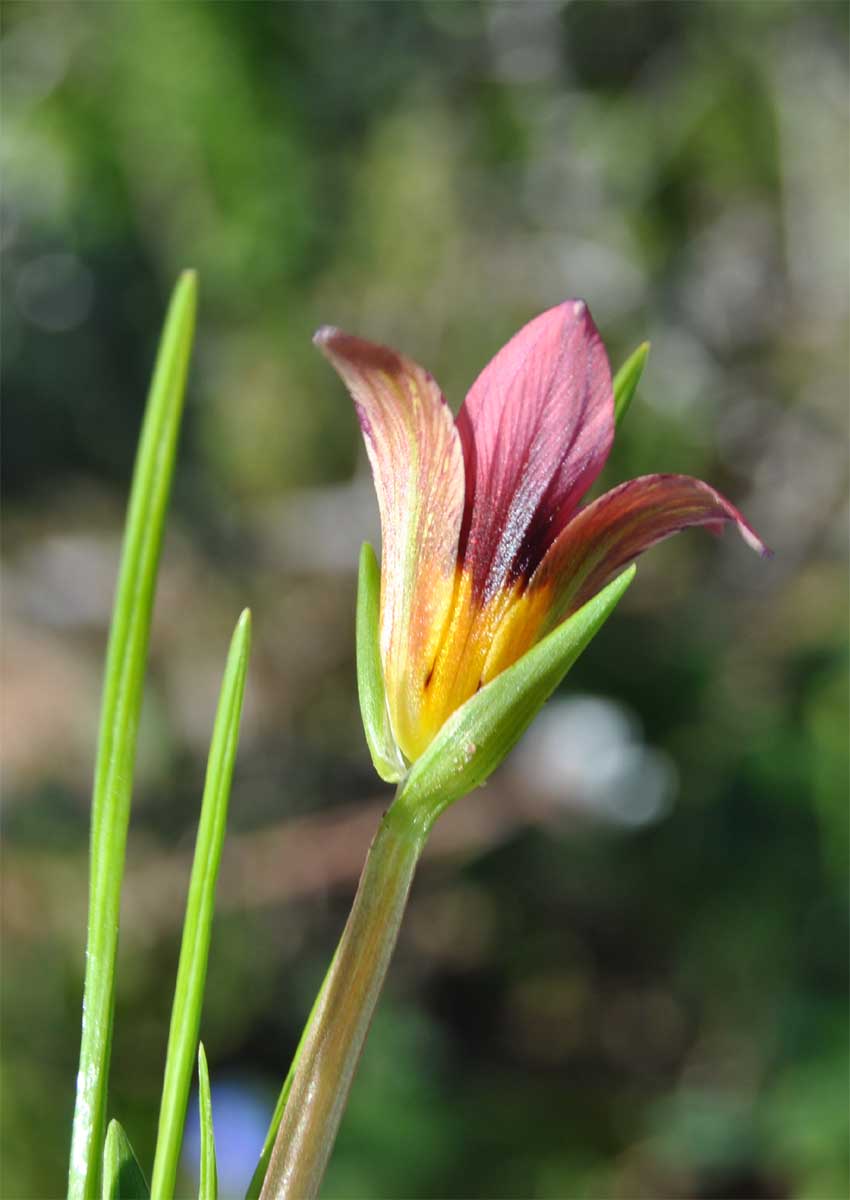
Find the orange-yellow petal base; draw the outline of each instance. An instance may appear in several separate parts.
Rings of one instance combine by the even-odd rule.
[[[520,582],[498,593],[482,606],[474,598],[472,573],[468,568],[458,567],[455,574],[451,611],[430,670],[421,683],[416,696],[407,691],[414,682],[409,677],[400,692],[392,678],[386,679],[388,701],[395,736],[406,758],[412,762],[422,754],[451,714],[498,674],[514,663],[538,640],[551,604],[551,589],[539,588],[529,593]]]

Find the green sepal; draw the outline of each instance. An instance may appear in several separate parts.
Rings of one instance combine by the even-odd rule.
[[[412,821],[427,831],[442,811],[460,797],[482,784],[507,754],[609,616],[631,582],[637,568],[632,565],[522,657],[473,696],[446,721],[436,738],[412,766],[393,804],[407,809]]]
[[[365,735],[375,769],[383,780],[394,783],[401,779],[405,771],[405,765],[392,733],[387,709],[379,640],[380,570],[374,551],[369,543],[364,543],[360,554],[356,619],[356,641],[357,677],[361,714]]]
[[[146,1180],[126,1134],[118,1121],[113,1119],[109,1124],[104,1144],[102,1170],[102,1200],[148,1200],[150,1193]]]
[[[613,379],[614,404],[615,408],[615,425],[619,425],[625,414],[632,400],[638,386],[650,349],[650,343],[646,341],[641,343],[619,369]]]
[[[198,1199],[203,1200],[217,1200],[217,1171],[208,1068],[203,1044],[199,1042],[198,1049],[198,1090],[200,1137],[200,1166]]]

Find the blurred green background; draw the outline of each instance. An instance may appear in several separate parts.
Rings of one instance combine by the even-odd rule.
[[[456,406],[486,359],[528,318],[569,295],[587,298],[615,365],[645,336],[654,342],[648,370],[605,472],[605,486],[646,471],[691,471],[726,491],[777,552],[765,565],[737,540],[691,532],[649,554],[625,602],[494,781],[443,817],[424,863],[323,1194],[330,1200],[413,1197],[658,1198],[844,1197],[847,1187],[847,336],[848,302],[847,6],[843,3],[28,3],[3,4],[4,741],[3,1197],[58,1197],[64,1187],[82,992],[89,794],[104,649],[124,506],[148,375],[169,289],[184,265],[201,273],[200,328],[156,610],[129,849],[110,1104],[149,1169],[184,897],[214,703],[231,627],[242,605],[253,606],[256,633],[202,1027],[210,1063],[223,1192],[238,1196],[250,1176],[272,1102],[340,928],[386,791],[374,779],[359,726],[353,666],[354,573],[361,539],[378,537],[375,499],[349,400],[309,339],[326,322],[399,346],[431,368]],[[183,1179],[190,1194],[198,1141],[191,1116]]]

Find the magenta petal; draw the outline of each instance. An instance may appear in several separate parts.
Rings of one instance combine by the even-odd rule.
[[[530,581],[529,590],[548,587],[553,589],[552,609],[546,628],[551,628],[595,594],[627,564],[653,545],[684,528],[701,524],[717,534],[728,521],[735,522],[741,535],[750,547],[766,558],[771,553],[737,509],[716,490],[698,479],[682,475],[654,474],[629,481],[608,492],[579,512],[560,533]]]
[[[593,482],[607,458],[614,432],[612,384],[606,351],[584,302],[568,301],[538,316],[515,335],[485,368],[469,392],[457,422],[464,450],[466,498],[460,553],[472,575],[474,592],[485,601],[510,581],[533,570]]]

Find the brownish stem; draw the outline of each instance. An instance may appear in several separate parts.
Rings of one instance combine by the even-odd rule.
[[[396,807],[385,813],[367,857],[353,905],[318,1006],[308,1029],[259,1200],[312,1200],[318,1193],[396,940],[417,862],[426,839],[422,831],[414,828],[408,817]]]

